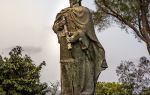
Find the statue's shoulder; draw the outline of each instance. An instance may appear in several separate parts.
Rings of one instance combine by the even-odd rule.
[[[60,17],[65,13],[70,10],[70,7],[69,7],[62,9],[59,13],[58,11],[56,18],[59,18]]]
[[[66,13],[81,13],[79,12],[89,13],[90,12],[88,8],[83,6],[79,6],[75,7],[68,7],[61,10],[57,15],[59,17],[61,15],[62,15]]]
[[[63,9],[59,12],[62,13],[63,13],[72,9],[69,7],[68,7]]]
[[[90,9],[84,6],[80,6],[82,7],[86,10],[90,11],[88,10]]]
[[[73,8],[69,7],[65,8],[60,11],[59,13],[63,13],[69,11],[77,10],[80,11],[84,11],[82,10],[87,11],[88,11],[90,10],[86,7],[82,6],[79,6],[75,7],[71,7]]]
[[[90,12],[88,8],[83,6],[77,6],[79,7],[74,7],[73,10],[77,12],[82,12],[89,13]]]

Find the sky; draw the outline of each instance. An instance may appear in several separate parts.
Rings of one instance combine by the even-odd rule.
[[[32,57],[33,61],[37,65],[41,63],[39,62],[46,61],[47,65],[42,69],[41,76],[41,82],[47,82],[47,83],[59,81],[60,79],[59,49],[59,45],[58,43],[56,34],[52,31],[52,26],[55,19],[56,14],[62,9],[69,6],[69,0],[0,0],[0,44],[1,42],[0,49],[0,54],[4,56],[14,47],[18,45],[23,47],[25,53]],[[104,48],[106,53],[106,58],[109,68],[102,72],[102,73],[99,78],[99,81],[116,82],[118,79],[115,72],[117,66],[120,64],[121,60],[127,60],[138,61],[139,58],[143,56],[149,56],[146,48],[144,43],[143,42],[139,43],[132,33],[128,34],[123,30],[120,29],[117,25],[113,24],[110,27],[99,33],[96,29],[97,36]],[[83,6],[85,6],[91,9],[95,9],[94,3],[93,1],[95,0],[83,0]]]

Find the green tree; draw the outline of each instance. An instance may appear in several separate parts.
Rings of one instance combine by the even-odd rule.
[[[58,92],[59,94],[59,82],[58,81],[55,83],[49,83],[51,84],[50,87],[50,91],[51,95],[57,95]]]
[[[126,89],[124,89],[124,86],[122,84],[113,82],[98,82],[96,86],[96,95],[130,95]]]
[[[128,92],[132,92],[132,93],[137,95],[141,94],[150,87],[150,61],[145,57],[141,57],[139,61],[139,63],[140,64],[136,65],[131,61],[122,61],[121,63],[117,68],[116,72],[119,77],[119,80],[122,84],[123,82],[124,88],[128,90]]]
[[[8,57],[4,57],[0,56],[0,95],[45,95],[48,90],[47,89],[47,84],[45,83],[40,83],[40,79],[39,81],[40,76],[40,72],[42,68],[43,64],[44,66],[45,64],[44,60],[39,66],[36,66],[28,55],[23,55],[22,52],[22,48],[18,46],[14,48],[9,52],[9,56]]]
[[[142,95],[150,95],[150,88],[148,88],[144,90],[141,94]]]
[[[93,12],[93,17],[95,24],[96,25],[100,28],[99,29],[110,26],[112,20],[113,21],[114,21],[122,27],[120,28],[127,29],[132,29],[135,36],[145,42],[147,46],[147,49],[150,55],[150,0],[95,0],[95,3],[97,8],[95,12]]]

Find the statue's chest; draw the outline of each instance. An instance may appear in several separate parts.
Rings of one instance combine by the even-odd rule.
[[[78,29],[79,28],[77,22],[76,22],[74,17],[68,16],[66,19],[67,23],[66,24],[69,32],[76,32]]]

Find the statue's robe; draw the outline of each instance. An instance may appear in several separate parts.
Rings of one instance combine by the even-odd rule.
[[[62,95],[94,95],[95,86],[99,76],[102,70],[104,70],[107,68],[107,64],[105,60],[105,53],[104,49],[96,37],[93,23],[91,14],[88,8],[82,6],[78,6],[76,7],[68,8],[61,10],[61,12],[57,14],[56,19],[54,23],[53,29],[54,31],[57,35],[59,40],[60,46],[60,53],[61,73],[61,87]],[[67,42],[65,34],[63,25],[61,23],[63,19],[64,16],[66,19],[66,24],[68,31],[72,34],[71,38],[72,49],[68,50],[67,46]]]

